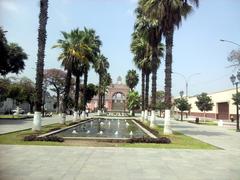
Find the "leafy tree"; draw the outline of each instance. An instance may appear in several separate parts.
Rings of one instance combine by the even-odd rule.
[[[27,54],[24,51],[18,44],[14,43],[10,43],[9,45],[5,36],[5,32],[0,26],[0,55],[1,53],[0,60],[0,75],[4,76],[8,74],[9,73],[15,73],[17,74],[23,70],[25,66],[25,64],[24,60],[28,59],[27,58]]]
[[[233,94],[232,98],[234,102],[233,104],[236,105],[240,105],[240,92],[239,92],[235,94]]]
[[[4,101],[7,97],[10,84],[11,84],[11,81],[10,80],[5,78],[3,80],[1,77],[0,82],[0,102]]]
[[[57,99],[56,107],[57,111],[58,114],[60,110],[59,104],[60,106],[60,96],[63,94],[64,90],[64,82],[66,77],[66,73],[63,71],[59,69],[54,69],[48,69],[44,70],[44,81],[46,85],[47,86],[51,86],[50,90],[56,93]]]
[[[25,101],[29,103],[30,107],[30,112],[33,113],[33,109],[35,97],[35,84],[28,78],[24,77],[22,78],[21,78],[19,82],[19,86],[21,87],[21,93],[20,91],[21,96],[21,100],[22,102]]]
[[[189,104],[187,99],[181,97],[181,98],[176,99],[175,102],[176,107],[181,111],[181,122],[183,119],[183,111],[186,111],[191,109],[191,104]]]
[[[165,92],[163,91],[157,91],[156,94],[156,110],[157,108],[160,112],[160,118],[162,115],[162,111],[165,110],[165,106],[166,108],[164,100]]]
[[[140,108],[140,100],[141,102],[140,97],[138,93],[139,92],[134,91],[130,91],[127,96],[127,105],[128,109],[132,111],[132,115],[134,116],[135,115],[134,111]]]
[[[16,103],[17,107],[19,104],[19,103],[23,101],[22,90],[22,86],[18,83],[14,82],[13,84],[12,82],[8,88],[10,89],[8,89],[8,93],[7,97],[13,99]]]
[[[231,67],[234,67],[239,69],[240,67],[240,49],[236,50],[232,50],[228,57],[228,61],[232,64]]]
[[[129,70],[127,73],[126,78],[126,82],[127,86],[130,88],[131,92],[136,85],[137,85],[139,80],[138,75],[136,71],[137,70]]]
[[[211,96],[210,98],[207,94],[208,93],[203,93],[197,96],[197,101],[195,103],[199,110],[203,112],[204,112],[204,122],[205,120],[205,112],[208,111],[212,110],[212,109],[214,105],[212,102]]]
[[[47,21],[48,17],[47,18],[48,8],[48,0],[40,0],[40,9],[39,20],[38,39],[38,48],[37,59],[36,78],[36,91],[35,106],[35,110],[33,126],[33,130],[40,130],[41,128],[41,116],[40,114],[42,105],[42,101],[43,87],[42,88],[43,80],[44,65],[45,51],[46,39],[47,35],[46,30]]]

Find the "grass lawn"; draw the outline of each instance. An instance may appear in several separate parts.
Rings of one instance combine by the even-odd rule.
[[[215,149],[220,149],[210,144],[203,142],[199,140],[183,134],[179,132],[173,132],[173,134],[171,135],[163,135],[163,128],[162,126],[158,126],[154,129],[157,130],[159,132],[159,136],[162,137],[166,137],[170,139],[172,143],[170,144],[153,144],[141,143],[127,144],[127,143],[120,145],[123,147],[130,147],[149,148],[159,148],[176,149],[210,149],[214,150]],[[148,122],[144,124],[149,126],[149,122]]]
[[[207,120],[204,122],[205,121],[201,121],[197,124],[202,125],[206,125],[213,126],[217,126],[218,124],[218,123],[212,120]],[[195,121],[187,121],[190,123],[196,124]]]
[[[62,125],[57,123],[55,124],[43,126],[41,131],[37,132],[32,132],[32,130],[30,129],[11,133],[0,135],[0,144],[8,144],[29,145],[37,145],[70,146],[83,146],[104,147],[108,146],[115,147],[124,147],[145,148],[157,148],[178,149],[218,149],[218,148],[212,145],[203,142],[185,135],[178,132],[174,132],[172,135],[164,136],[170,138],[172,142],[171,144],[158,144],[150,143],[152,144],[144,143],[132,143],[134,144],[126,143],[111,143],[107,142],[85,141],[75,141],[67,140],[62,143],[58,142],[35,141],[22,141],[25,136],[34,134],[38,135],[46,133],[50,131],[51,129],[56,128],[63,128],[68,126],[66,125]],[[159,126],[158,126],[154,129],[159,132],[159,136],[163,136],[163,127]]]
[[[0,115],[0,119],[22,119],[23,117],[24,116],[16,115]]]
[[[59,142],[55,142],[37,141],[23,141],[23,138],[28,135],[34,135],[32,134],[38,135],[46,133],[50,131],[51,129],[56,128],[63,128],[68,126],[66,125],[62,125],[57,123],[55,124],[54,124],[43,126],[41,131],[35,132],[34,132],[30,129],[6,134],[0,135],[0,144],[10,144],[27,145],[63,145],[63,144]]]

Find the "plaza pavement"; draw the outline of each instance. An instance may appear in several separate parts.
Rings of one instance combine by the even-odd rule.
[[[69,180],[73,179],[80,180],[116,180],[194,180],[240,180],[240,144],[239,133],[218,127],[196,125],[183,122],[172,121],[173,129],[186,133],[186,134],[220,147],[224,150],[194,150],[172,149],[125,148],[103,147],[83,147],[35,146],[3,145],[0,146],[0,179],[6,180],[19,179],[44,179],[64,179]],[[164,123],[159,118],[158,123]]]

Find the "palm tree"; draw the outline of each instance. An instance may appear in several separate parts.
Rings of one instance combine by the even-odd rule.
[[[101,83],[102,88],[100,89],[102,89],[102,93],[100,94],[102,94],[102,98],[100,99],[102,99],[101,108],[104,108],[105,106],[105,95],[108,89],[108,87],[112,82],[111,76],[110,73],[107,72],[103,74],[102,81],[102,85]]]
[[[101,94],[101,87],[103,74],[106,73],[106,72],[109,67],[109,62],[108,62],[106,57],[101,54],[98,57],[98,58],[94,64],[94,68],[95,70],[99,75],[99,79],[98,94],[98,113],[99,115],[102,107]]]
[[[131,50],[134,55],[134,56],[133,60],[138,69],[141,70],[141,78],[142,84],[141,91],[142,91],[141,95],[141,99],[142,117],[142,122],[144,119],[144,117],[147,117],[147,110],[145,109],[148,109],[148,95],[149,81],[149,77],[151,70],[151,62],[149,58],[149,44],[145,38],[141,36],[141,32],[139,32],[136,28],[134,32],[132,35],[132,37]],[[144,116],[144,111],[146,111],[146,116]],[[148,85],[145,85],[145,78],[146,80],[146,84]],[[148,78],[145,77],[148,76]]]
[[[93,67],[96,62],[98,57],[98,55],[100,52],[100,47],[102,44],[101,40],[100,40],[99,36],[97,36],[95,31],[92,29],[90,29],[84,28],[84,33],[85,35],[83,41],[88,47],[88,51],[89,50],[86,54],[87,60],[83,65],[84,82],[83,91],[83,109],[82,118],[85,119],[86,104],[87,104],[86,94],[88,77],[88,72],[92,63]]]
[[[137,70],[130,70],[127,72],[126,79],[126,83],[128,87],[129,87],[132,92],[133,90],[133,88],[137,85],[139,80],[138,75],[136,71]]]
[[[141,0],[140,4],[143,9],[144,13],[145,16],[152,21],[154,21],[157,25],[158,23],[160,28],[159,31],[160,32],[159,36],[165,35],[166,48],[165,71],[165,100],[166,108],[167,108],[165,112],[165,120],[168,121],[170,120],[171,97],[171,90],[172,84],[171,80],[172,66],[172,54],[173,40],[174,28],[179,26],[182,20],[182,17],[186,17],[189,13],[191,11],[192,7],[189,5],[188,0],[150,0],[152,1],[145,0]],[[197,6],[198,6],[199,1],[197,0],[192,0],[191,3],[192,3]],[[167,133],[171,133],[170,129],[168,128],[170,130],[165,132]]]
[[[53,46],[53,48],[58,48],[62,49],[62,51],[58,58],[62,63],[62,64],[67,72],[65,83],[64,94],[63,100],[62,121],[63,125],[65,123],[66,117],[67,106],[69,99],[69,95],[71,83],[71,81],[73,70],[76,74],[76,69],[79,68],[79,63],[83,63],[86,61],[85,52],[88,48],[85,44],[81,42],[81,38],[80,37],[81,31],[78,30],[80,29],[76,29],[69,32],[71,33],[62,32],[63,38],[58,40],[56,45]],[[76,83],[76,85],[78,84],[80,83]]]
[[[74,76],[76,77],[75,86],[75,91],[74,106],[74,116],[73,121],[77,121],[77,117],[78,113],[77,113],[79,106],[79,102],[80,86],[80,76],[84,75],[83,74],[83,70],[82,63],[81,61],[77,61],[75,64],[74,66],[73,64],[73,71],[72,71]]]
[[[147,120],[147,116],[149,107],[148,100],[149,102],[149,93],[148,95],[149,89],[149,78],[152,71],[151,55],[152,53],[150,46],[148,42],[145,38],[140,35],[142,34],[136,31],[135,31],[132,36],[133,38],[132,42],[131,47],[132,52],[136,55],[134,57],[134,62],[137,67],[142,71],[142,117],[144,117],[144,113],[143,112],[145,109],[145,120]],[[160,57],[163,55],[163,45],[160,43],[159,42],[157,56]],[[159,58],[158,57],[157,66],[156,68],[158,69],[160,62]],[[146,78],[146,82],[144,84],[144,82]],[[145,88],[144,86],[145,84]]]
[[[160,25],[154,20],[156,19],[151,19],[146,16],[146,10],[144,10],[148,7],[147,4],[152,1],[145,0],[140,0],[138,6],[136,10],[137,17],[137,21],[135,25],[135,29],[137,29],[140,33],[141,31],[141,36],[142,36],[146,39],[149,44],[150,48],[151,65],[152,73],[152,89],[151,110],[151,121],[152,123],[155,119],[156,99],[156,95],[157,77],[157,73],[158,65],[160,62],[158,54],[159,54],[158,49],[159,44],[161,41],[162,33]]]
[[[42,88],[43,81],[44,61],[45,53],[46,35],[46,31],[48,7],[48,0],[40,0],[40,9],[39,20],[38,39],[38,50],[37,59],[36,78],[36,93],[35,106],[35,110],[33,122],[33,126],[32,130],[40,130],[41,128],[41,117],[42,97]]]

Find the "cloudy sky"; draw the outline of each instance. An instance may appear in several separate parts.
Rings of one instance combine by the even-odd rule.
[[[192,95],[203,92],[213,92],[233,88],[229,78],[232,73],[237,73],[232,69],[228,67],[227,57],[231,50],[240,48],[233,44],[218,41],[224,39],[230,40],[240,44],[240,25],[239,21],[240,17],[240,1],[234,0],[200,0],[200,7],[193,12],[176,32],[174,38],[173,63],[173,95],[178,95],[179,91],[185,90],[185,81],[182,75],[187,79],[193,74],[200,73],[189,78],[189,95]],[[110,63],[110,71],[114,83],[119,75],[124,77],[129,69],[136,69],[132,61],[132,56],[130,49],[131,36],[135,19],[134,10],[136,8],[137,0],[49,0],[49,17],[47,27],[47,39],[45,68],[62,68],[57,59],[60,51],[51,48],[61,36],[60,31],[68,31],[78,27],[81,29],[84,27],[95,29],[104,44],[101,48],[102,52],[108,59]],[[29,57],[26,63],[26,69],[19,76],[26,76],[34,80],[35,76],[35,67],[37,52],[37,32],[38,24],[39,4],[39,0],[0,0],[0,24],[4,29],[8,31],[6,35],[9,42],[15,42],[22,46]],[[164,61],[163,59],[158,72],[158,90],[164,90]],[[97,83],[97,74],[92,71],[90,73],[90,82]],[[140,83],[136,89],[140,90]]]

